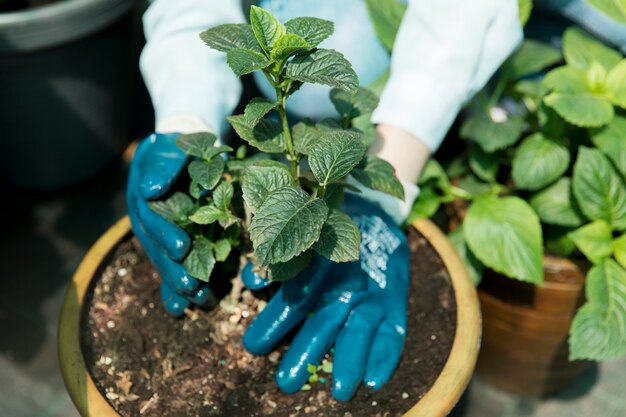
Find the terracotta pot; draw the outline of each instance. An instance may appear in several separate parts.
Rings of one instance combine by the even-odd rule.
[[[477,367],[478,372],[491,383],[510,392],[526,395],[545,395],[565,387],[591,364],[586,361],[568,361],[568,334],[572,319],[577,309],[584,301],[585,268],[578,265],[567,259],[545,256],[544,261],[544,286],[540,287],[508,278],[491,272],[487,273],[479,289],[479,295],[483,318],[483,340]]]
[[[413,226],[427,239],[438,254],[448,271],[454,290],[457,308],[456,332],[450,353],[446,363],[431,389],[406,413],[404,417],[445,417],[456,403],[464,391],[474,370],[480,342],[480,314],[477,294],[470,280],[463,263],[445,236],[434,224],[427,220],[418,220]],[[98,390],[86,367],[80,344],[81,313],[83,306],[90,302],[87,298],[91,283],[115,247],[131,233],[130,221],[125,217],[105,233],[88,252],[75,274],[66,295],[61,313],[58,338],[61,369],[66,386],[75,405],[83,417],[119,417],[118,413],[111,406]]]

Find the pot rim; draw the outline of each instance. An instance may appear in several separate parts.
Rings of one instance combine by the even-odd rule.
[[[56,3],[29,9],[0,13],[0,53],[8,53],[29,52],[54,47],[94,33],[120,18],[137,4],[137,0],[64,0]]]
[[[413,227],[423,234],[439,255],[449,273],[454,290],[457,308],[457,315],[455,335],[452,347],[443,369],[430,389],[403,417],[444,417],[449,413],[463,393],[471,378],[477,360],[481,335],[481,319],[477,292],[461,259],[441,230],[428,219],[420,219],[413,223]],[[127,215],[107,231],[90,249],[83,259],[74,275],[64,298],[58,329],[58,346],[61,371],[66,386],[74,404],[83,417],[121,417],[98,390],[86,367],[80,346],[80,336],[81,308],[93,277],[102,262],[120,240],[131,232],[130,220]]]

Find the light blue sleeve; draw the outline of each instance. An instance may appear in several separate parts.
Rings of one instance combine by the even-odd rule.
[[[239,80],[232,72],[226,64],[225,54],[208,48],[200,39],[199,34],[203,31],[218,24],[245,22],[240,1],[236,0],[219,1],[215,0],[153,0],[143,18],[144,30],[147,42],[141,54],[140,67],[154,106],[157,127],[168,120],[200,119],[209,130],[221,135],[227,128],[226,117],[231,114],[238,102],[242,88]]]
[[[437,149],[461,108],[488,80],[502,63],[520,43],[523,37],[522,27],[519,21],[517,0],[439,0],[435,1],[409,0],[408,7],[395,41],[391,63],[391,75],[382,95],[380,104],[373,116],[374,123],[385,123],[399,127],[411,133],[422,141],[433,151]]]

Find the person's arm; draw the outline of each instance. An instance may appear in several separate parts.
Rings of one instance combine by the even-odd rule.
[[[522,40],[522,29],[518,15],[518,4],[516,0],[441,0],[434,2],[419,0],[409,0],[408,7],[397,35],[392,54],[390,78],[382,94],[380,103],[373,115],[373,122],[377,125],[378,137],[371,148],[370,152],[392,163],[405,188],[405,202],[394,200],[379,193],[374,197],[399,222],[406,218],[419,191],[415,185],[430,154],[436,151],[463,105],[481,88]]]
[[[239,1],[209,2],[202,0],[153,0],[143,18],[144,30],[147,41],[141,56],[140,67],[155,109],[156,132],[170,132],[187,133],[199,131],[210,131],[220,136],[227,128],[226,117],[231,114],[238,102],[241,92],[241,85],[238,79],[227,66],[224,54],[210,49],[201,40],[199,34],[211,27],[226,23],[246,23]]]

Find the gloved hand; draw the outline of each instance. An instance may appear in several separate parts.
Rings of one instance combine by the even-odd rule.
[[[332,395],[339,400],[350,400],[362,380],[371,388],[377,389],[389,380],[400,359],[405,339],[409,276],[409,250],[406,237],[396,224],[379,206],[354,195],[348,195],[342,209],[358,224],[362,237],[359,260],[351,263],[335,263],[315,254],[312,263],[297,277],[284,283],[257,318],[250,325],[243,337],[244,347],[253,354],[268,354],[292,328],[305,320],[280,364],[276,376],[279,387],[286,393],[293,393],[299,390],[309,377],[308,364],[318,365],[334,343],[333,384]],[[244,284],[256,290],[266,282],[252,272],[252,265],[248,263],[243,274]]]
[[[179,134],[163,134],[155,133],[142,141],[138,146],[130,167],[129,179],[127,187],[127,207],[133,230],[162,277],[161,296],[166,311],[175,316],[181,316],[190,303],[202,305],[207,302],[211,294],[208,285],[189,275],[181,262],[189,251],[191,244],[190,238],[184,230],[159,215],[149,208],[148,200],[159,198],[168,192],[180,174],[187,166],[189,159],[185,153],[177,147],[175,141]]]

